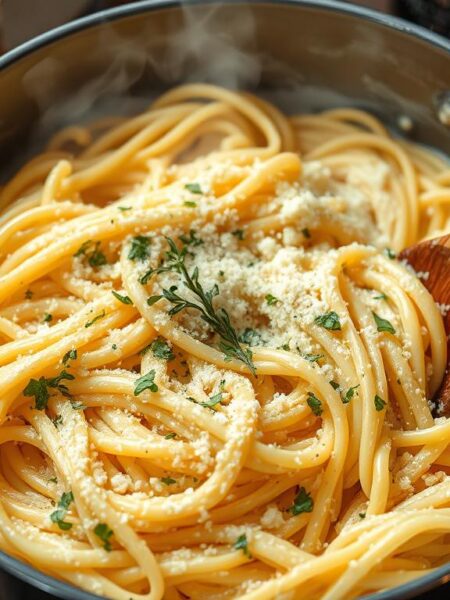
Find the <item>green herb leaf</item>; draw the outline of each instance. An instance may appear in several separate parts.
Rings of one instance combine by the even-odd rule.
[[[194,182],[195,183],[189,183],[184,186],[184,187],[192,193],[195,194],[201,194],[203,193],[201,188],[199,184]]]
[[[265,299],[268,305],[271,306],[276,304],[280,302],[280,300],[271,294],[267,294],[265,297]]]
[[[378,412],[382,411],[385,407],[386,406],[386,402],[380,397],[381,396],[375,395],[374,399],[374,403],[375,407]]]
[[[341,325],[339,315],[335,311],[331,311],[315,318],[314,321],[316,324],[328,330],[341,330]]]
[[[51,322],[53,318],[52,314],[48,313],[44,313],[43,322]]]
[[[395,330],[391,323],[387,320],[382,318],[374,312],[372,312],[377,328],[378,333],[379,332],[388,332],[392,334],[395,334]]]
[[[153,355],[157,358],[162,359],[168,361],[175,359],[175,355],[170,347],[166,341],[162,338],[156,338],[150,345]]]
[[[56,484],[58,483],[58,479],[55,477],[53,477],[48,480],[48,481]]]
[[[80,247],[73,255],[73,257],[78,257],[86,254],[87,249],[94,243],[92,240],[88,240],[84,242]]]
[[[172,478],[168,477],[163,477],[162,479],[161,477],[161,482],[165,484],[166,485],[171,485],[176,483],[176,480]]]
[[[386,331],[389,333],[395,334],[395,330],[391,322],[386,319],[383,319],[377,315],[377,313],[372,311],[373,317],[375,319],[375,323],[378,331]]]
[[[63,423],[63,419],[61,415],[57,415],[56,417],[51,420],[56,428],[59,427],[57,426]]]
[[[197,203],[193,201],[184,201],[184,205],[191,208],[195,208],[197,207]]]
[[[340,385],[336,382],[334,380],[330,380],[329,383],[333,388],[334,390],[339,391],[340,391]]]
[[[50,378],[40,377],[39,380],[31,379],[23,391],[23,394],[28,397],[35,397],[35,408],[38,410],[45,410],[47,406],[50,395],[49,392],[49,388],[55,388],[61,393],[66,396],[70,396],[67,388],[64,384],[60,384],[61,380],[73,380],[74,376],[63,370],[56,378]]]
[[[190,230],[189,235],[189,237],[185,234],[180,235],[179,238],[180,241],[187,246],[191,246],[196,247],[200,245],[204,244],[204,241],[196,236],[196,232],[194,230]]]
[[[103,523],[98,523],[94,529],[94,533],[103,543],[103,547],[105,551],[110,552],[112,548],[109,538],[113,535],[113,531],[109,528],[107,524]]]
[[[322,414],[323,410],[321,401],[311,392],[308,392],[308,394],[307,403],[314,415],[319,416]]]
[[[75,410],[84,410],[88,407],[80,402],[76,402],[72,401],[71,404],[72,409]]]
[[[25,294],[25,298],[29,300],[33,297],[33,292],[29,289],[27,290],[26,290]]]
[[[293,515],[297,515],[303,513],[308,513],[312,512],[314,504],[313,500],[311,496],[304,487],[300,487],[296,496],[294,500],[294,504],[289,510]]]
[[[396,252],[389,248],[385,248],[384,251],[385,255],[390,259],[395,259],[396,257]]]
[[[170,433],[165,435],[164,438],[164,439],[168,440],[173,439],[176,437],[176,433],[172,432]]]
[[[77,350],[75,349],[73,349],[69,351],[63,356],[62,363],[64,366],[68,366],[67,365],[70,360],[76,360],[77,358]]]
[[[239,536],[233,546],[234,549],[243,551],[244,555],[251,559],[252,556],[248,547],[248,541],[245,533]]]
[[[137,379],[135,383],[134,391],[134,395],[137,396],[145,390],[149,389],[150,391],[154,393],[158,392],[158,387],[154,380],[156,373],[154,369],[152,369],[146,374]]]
[[[43,410],[47,407],[49,395],[47,380],[45,377],[40,377],[39,380],[31,379],[23,391],[23,394],[28,397],[35,397],[35,408],[39,410]]]
[[[100,314],[96,315],[92,320],[85,323],[85,328],[88,328],[98,321],[106,316],[105,310],[103,310]]]
[[[304,228],[301,230],[305,238],[311,238],[311,234],[308,228]]]
[[[242,241],[244,238],[244,230],[242,229],[238,229],[231,232],[233,236]]]
[[[128,295],[122,295],[117,292],[113,290],[112,293],[117,300],[126,305],[132,305],[133,303],[131,299]]]
[[[379,300],[388,300],[388,296],[384,293],[382,293],[374,297],[374,299]]]
[[[132,207],[120,206],[118,206],[117,209],[123,212],[128,211],[132,209]]]
[[[360,520],[361,519],[365,519],[366,515],[365,511],[364,513],[359,513]]]
[[[68,530],[72,527],[72,523],[66,522],[64,520],[68,509],[70,505],[74,499],[73,493],[71,492],[63,493],[58,503],[58,509],[51,513],[50,518],[52,522],[56,523],[61,530]]]
[[[163,289],[163,296],[152,296],[146,301],[150,306],[164,297],[172,306],[168,313],[171,317],[186,308],[195,309],[201,313],[201,317],[221,338],[219,345],[220,350],[225,354],[225,360],[235,359],[244,362],[254,375],[255,369],[252,359],[252,355],[249,349],[245,349],[241,346],[236,332],[232,325],[227,311],[222,308],[217,310],[213,304],[213,298],[219,294],[219,289],[216,284],[206,292],[199,281],[199,271],[197,267],[189,274],[185,265],[185,259],[188,249],[187,245],[180,249],[171,238],[166,238],[169,247],[164,263],[155,272],[160,273],[168,271],[176,272],[180,274],[184,285],[193,293],[198,303],[185,299],[177,293],[177,286],[172,286],[168,289]]]
[[[355,386],[349,388],[346,393],[342,398],[342,402],[345,404],[349,403],[353,397],[356,389],[360,387],[359,384]]]
[[[107,264],[107,260],[105,254],[99,249],[102,242],[96,242],[94,249],[88,258],[88,262],[91,267],[98,267]]]
[[[222,401],[223,396],[222,392],[220,392],[210,397],[209,401],[205,402],[202,402],[201,405],[208,408],[212,408],[218,404]]]
[[[135,261],[142,261],[150,256],[150,249],[151,237],[139,235],[132,238],[131,242],[131,246],[128,255],[128,259]]]
[[[149,306],[151,306],[160,300],[165,296],[161,295],[153,295],[155,296],[150,296],[147,300],[148,307]]]
[[[324,355],[322,354],[306,354],[302,356],[308,361],[313,363],[316,362],[322,358],[324,358]]]
[[[257,330],[250,328],[246,328],[238,337],[239,341],[250,346],[257,346],[262,344],[261,334]]]

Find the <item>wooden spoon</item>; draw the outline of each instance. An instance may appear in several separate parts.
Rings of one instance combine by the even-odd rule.
[[[429,274],[427,278],[420,280],[429,291],[436,302],[445,306],[450,304],[450,234],[442,237],[426,241],[407,248],[400,253],[399,258],[405,260],[413,267],[416,272],[425,272]],[[447,366],[441,386],[433,400],[438,408],[436,416],[450,416],[450,309],[444,315],[444,324],[447,336]]]

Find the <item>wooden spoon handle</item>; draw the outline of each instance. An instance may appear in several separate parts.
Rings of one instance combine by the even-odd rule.
[[[450,416],[450,365],[449,361],[450,355],[450,234],[439,238],[428,240],[407,248],[400,253],[399,258],[407,261],[421,277],[422,282],[432,295],[435,301],[443,307],[444,323],[447,336],[447,367],[442,384],[434,399],[438,409],[437,414],[441,415]]]

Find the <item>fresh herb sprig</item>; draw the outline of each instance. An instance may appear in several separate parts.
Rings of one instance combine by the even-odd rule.
[[[221,338],[219,345],[220,350],[225,354],[225,360],[235,359],[244,363],[254,375],[256,372],[251,351],[242,347],[237,334],[231,323],[230,318],[226,310],[222,308],[216,309],[213,304],[213,298],[219,295],[219,289],[216,283],[210,290],[205,291],[199,280],[199,270],[196,266],[191,274],[186,269],[185,260],[188,249],[186,245],[179,249],[173,240],[166,237],[169,249],[166,253],[165,260],[161,266],[146,273],[140,281],[145,284],[153,275],[170,271],[180,273],[183,284],[195,295],[198,302],[191,302],[177,293],[177,286],[172,286],[168,289],[163,289],[161,295],[152,296],[146,301],[151,306],[163,298],[173,305],[168,314],[172,316],[187,308],[191,308],[200,312],[202,318]]]

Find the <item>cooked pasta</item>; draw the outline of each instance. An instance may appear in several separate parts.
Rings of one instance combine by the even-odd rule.
[[[206,85],[180,86],[161,96],[143,115],[67,128],[50,140],[47,150],[25,165],[1,191],[0,263],[0,549],[46,573],[104,597],[118,599],[347,599],[395,586],[421,576],[450,559],[450,421],[432,403],[446,367],[446,340],[441,311],[422,283],[428,273],[417,273],[394,258],[403,247],[450,231],[450,166],[433,152],[392,137],[372,115],[351,108],[289,118],[259,98]]]

